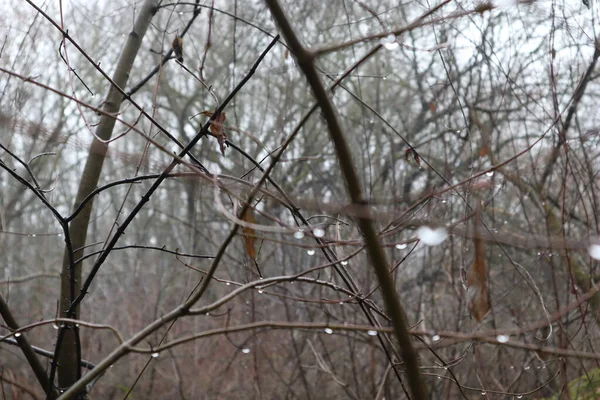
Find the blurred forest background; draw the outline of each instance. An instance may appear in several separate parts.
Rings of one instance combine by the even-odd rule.
[[[600,112],[598,2],[546,0],[516,2],[361,0],[279,1],[325,86],[337,85],[330,96],[356,171],[365,201],[353,205],[328,128],[307,79],[271,12],[274,2],[227,0],[173,1],[5,0],[0,6],[0,398],[55,398],[78,381],[93,399],[390,399],[415,398],[400,350],[358,220],[369,218],[377,232],[395,288],[418,358],[420,375],[430,399],[519,398],[592,399],[600,392],[600,297],[599,291],[600,227]],[[102,166],[98,181],[85,173],[91,159]],[[219,115],[212,113],[248,77]],[[76,206],[93,188],[100,188],[84,208]],[[83,398],[86,391],[65,392],[64,398]],[[190,156],[177,154],[195,138]],[[490,292],[468,293],[480,284]],[[473,306],[474,296],[489,306]]]

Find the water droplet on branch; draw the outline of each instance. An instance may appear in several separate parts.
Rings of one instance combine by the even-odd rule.
[[[507,343],[509,341],[510,337],[509,335],[498,335],[496,338],[498,342],[503,343]]]
[[[417,230],[417,234],[420,240],[425,244],[429,246],[435,246],[440,244],[445,241],[448,236],[448,231],[444,228],[437,228],[433,229],[426,226],[422,226]]]

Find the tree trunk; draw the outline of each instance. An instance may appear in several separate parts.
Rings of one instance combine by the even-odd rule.
[[[73,261],[79,259],[83,256],[83,249],[86,243],[87,232],[92,209],[93,201],[89,201],[83,209],[70,224],[70,234],[74,253],[70,254],[69,247],[65,249],[61,274],[61,291],[59,308],[61,317],[79,318],[79,308],[76,309],[68,315],[67,310],[80,291],[82,279],[81,264],[73,265]],[[60,388],[68,388],[81,377],[80,365],[81,353],[78,330],[76,326],[66,324],[60,329],[57,341],[58,383]],[[146,0],[137,18],[133,29],[129,34],[112,79],[121,88],[125,88],[128,80],[133,63],[141,46],[142,40],[157,9],[156,0]],[[79,205],[88,194],[96,188],[108,146],[95,138],[91,145],[75,201],[74,206]],[[111,85],[103,109],[108,114],[115,115],[119,112],[123,97],[120,91]],[[104,113],[96,130],[96,135],[103,140],[110,140],[116,120]]]

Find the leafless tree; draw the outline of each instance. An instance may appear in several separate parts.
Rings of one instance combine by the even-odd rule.
[[[303,1],[188,1],[47,2],[11,0],[0,6],[6,34],[0,38],[0,375],[1,398],[297,398],[301,399],[372,398],[591,398],[597,390],[600,295],[596,283],[600,256],[598,187],[598,61],[597,4],[550,1],[497,2]]]

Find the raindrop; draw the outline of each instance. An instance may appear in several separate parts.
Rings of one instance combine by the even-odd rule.
[[[58,328],[59,330],[59,326],[55,323],[54,324],[53,322],[52,327],[57,330]]]
[[[380,39],[380,43],[385,49],[390,50],[396,49],[399,45],[394,34],[391,34],[386,37]]]
[[[158,358],[159,356],[159,352],[155,352],[151,354],[151,357],[154,358]]]
[[[324,236],[325,235],[325,231],[323,229],[319,228],[315,228],[313,231],[314,236],[318,238],[320,238]]]
[[[324,331],[325,333],[330,335],[333,334],[333,330],[330,328],[325,328]]]
[[[250,353],[250,348],[243,348],[242,351],[242,353],[246,354]]]
[[[484,390],[482,393],[481,391],[481,395],[484,396],[487,394]]]
[[[259,289],[258,292],[260,294],[264,293],[265,292],[261,289]]]
[[[21,336],[22,335],[21,332],[18,332],[14,334],[15,338],[17,338]]]
[[[396,244],[395,248],[401,250],[406,248],[407,246],[407,244],[406,243],[402,243],[400,244]]]
[[[432,337],[432,341],[436,342],[440,340],[441,338],[440,336],[436,334],[437,335],[433,335]]]
[[[486,176],[491,177],[494,175],[494,171],[490,171],[486,173]]]
[[[600,260],[600,245],[596,244],[591,244],[593,245],[590,245],[588,250],[590,257],[594,258],[592,259]]]
[[[525,368],[524,366],[524,370],[529,370],[530,368],[530,366],[526,366]]]
[[[523,398],[523,395],[519,395],[518,394],[517,399],[519,399]]]
[[[294,238],[298,239],[302,239],[305,235],[303,231],[299,230],[294,233]]]
[[[226,282],[226,286],[229,286],[230,284],[230,282]]]
[[[36,234],[33,234],[30,236],[35,237],[36,237]]]
[[[425,244],[429,246],[435,246],[440,244],[448,238],[448,233],[445,228],[439,228],[433,229],[426,226],[422,226],[417,230],[417,234],[420,240]]]
[[[377,336],[378,332],[374,330],[368,330],[367,333],[370,336]]]
[[[348,265],[348,261],[344,261],[346,260],[342,261],[341,260],[341,265],[345,266]]]
[[[509,341],[510,337],[509,335],[498,335],[496,338],[498,342],[503,343],[507,343]]]
[[[315,250],[313,249],[309,249],[308,251],[307,249],[307,254],[312,256],[313,255],[315,254]]]
[[[59,233],[57,236],[60,238],[62,237],[62,234]]]

